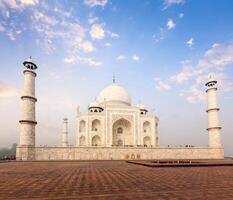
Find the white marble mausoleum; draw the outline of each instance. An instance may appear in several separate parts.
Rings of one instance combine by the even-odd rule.
[[[24,87],[21,99],[20,139],[16,151],[16,159],[19,160],[114,160],[145,159],[218,159],[224,157],[224,151],[221,144],[220,129],[218,114],[219,109],[217,105],[216,90],[217,92],[217,81],[210,79],[206,82],[207,103],[208,125],[207,129],[209,138],[209,142],[207,147],[161,147],[160,143],[159,118],[153,114],[151,114],[143,104],[132,105],[131,98],[127,91],[113,80],[113,83],[102,90],[96,97],[94,102],[90,103],[87,112],[81,112],[77,108],[76,125],[77,123],[76,140],[76,146],[69,145],[68,138],[68,119],[63,119],[63,128],[61,145],[57,146],[36,146],[36,139],[36,129],[36,105],[37,99],[35,95],[35,82],[37,65],[30,59],[24,62]]]
[[[159,119],[154,115],[150,114],[143,104],[138,104],[134,106],[131,103],[131,99],[127,91],[122,87],[115,83],[115,80],[113,83],[102,90],[96,98],[96,101],[90,103],[88,111],[83,113],[79,112],[77,114],[77,131],[76,146],[88,147],[95,146],[110,147],[117,146],[124,147],[122,146],[129,147],[139,146],[148,147],[159,147],[159,127],[158,129]]]

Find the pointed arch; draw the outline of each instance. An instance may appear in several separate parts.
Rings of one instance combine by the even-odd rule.
[[[99,132],[101,132],[101,123],[99,119],[96,119],[92,121],[92,131]]]
[[[101,140],[100,136],[96,135],[92,137],[92,146],[101,146]]]
[[[145,121],[143,124],[143,133],[146,133],[144,134],[149,133],[151,132],[151,123],[149,121]]]
[[[131,123],[127,120],[123,118],[121,118],[114,122],[114,123],[112,127],[112,132],[113,136],[112,141],[112,145],[116,146],[131,145],[133,144],[132,135],[132,128]]]
[[[86,130],[86,122],[83,120],[82,119],[79,123],[79,132],[85,132]]]
[[[79,139],[79,145],[81,146],[85,146],[86,141],[85,136],[81,136]]]
[[[151,145],[151,138],[149,136],[145,136],[147,137],[144,137],[143,141],[143,145],[146,147],[150,147]]]

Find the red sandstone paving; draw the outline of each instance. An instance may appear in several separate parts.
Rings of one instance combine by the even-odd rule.
[[[233,166],[208,167],[160,168],[153,168],[127,163],[123,161],[91,161],[89,162],[18,162],[0,163],[0,199],[63,199],[109,199],[113,200],[118,199],[157,199],[155,200],[172,199],[186,200],[195,199],[215,199],[219,200],[226,199],[233,200]]]

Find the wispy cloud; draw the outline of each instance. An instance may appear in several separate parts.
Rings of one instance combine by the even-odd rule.
[[[113,45],[110,43],[105,43],[104,46],[107,47],[111,47]]]
[[[92,39],[103,39],[105,36],[105,32],[102,25],[100,24],[93,24],[91,28],[90,32],[89,32]]]
[[[38,35],[39,36],[37,40],[39,45],[43,45],[48,53],[52,53],[56,48],[56,44],[59,43],[63,45],[68,49],[73,52],[77,52],[77,50],[82,50],[87,53],[87,45],[89,44],[89,51],[90,49],[90,41],[88,44],[86,41],[83,45],[82,43],[85,36],[85,31],[83,27],[78,23],[70,19],[68,18],[70,17],[62,16],[67,20],[61,19],[56,15],[54,15],[51,17],[45,14],[44,12],[35,10],[31,18],[32,20],[33,28]],[[61,16],[61,14],[58,15]],[[91,49],[94,50],[94,48]]]
[[[16,41],[19,36],[24,36],[23,32],[28,31],[35,34],[35,44],[44,50],[46,53],[51,54],[58,50],[61,46],[65,49],[67,56],[63,59],[66,60],[69,58],[67,63],[76,63],[81,62],[90,65],[100,66],[103,62],[97,61],[92,57],[84,55],[98,50],[95,46],[96,40],[102,40],[105,36],[104,24],[98,23],[96,22],[100,20],[92,15],[89,15],[89,20],[90,26],[84,28],[78,19],[74,15],[72,8],[67,9],[62,6],[59,3],[53,4],[53,8],[48,2],[42,2],[40,5],[38,0],[6,0],[4,1],[0,1],[0,6],[3,19],[0,20],[0,31],[7,35],[10,40]],[[23,20],[22,22],[15,19],[15,16],[22,17],[22,10],[28,8],[28,15],[27,25]],[[86,3],[90,3],[90,6],[99,5],[104,6],[108,1],[86,1]],[[73,56],[78,58],[71,62]],[[15,12],[14,16],[9,13]],[[92,41],[89,40],[91,36]],[[117,37],[115,34],[113,37]]]
[[[159,28],[159,34],[154,34],[152,37],[156,44],[157,43],[161,41],[164,40],[165,34],[164,29],[163,28]]]
[[[164,4],[163,10],[167,9],[169,6],[182,4],[186,1],[184,0],[164,0],[163,4]]]
[[[171,89],[171,86],[168,84],[162,81],[159,80],[157,81],[156,82],[155,88],[159,91],[167,91]]]
[[[192,48],[194,44],[194,40],[195,39],[191,38],[185,43],[189,46],[188,47]]]
[[[100,6],[104,7],[108,2],[108,0],[84,0],[84,3],[89,6],[91,7]]]
[[[120,37],[119,34],[112,32],[110,32],[110,36],[113,38],[119,38]]]
[[[6,6],[10,7],[12,9],[18,10],[22,10],[30,6],[34,6],[38,4],[39,2],[39,0],[2,0],[0,3],[0,7],[2,7],[2,8]]]
[[[200,101],[205,99],[205,95],[203,92],[203,85],[208,79],[210,73],[218,82],[222,92],[225,92],[233,90],[233,83],[224,71],[227,65],[233,64],[233,46],[232,42],[227,45],[223,45],[215,43],[208,50],[204,52],[203,56],[194,64],[190,60],[186,60],[181,62],[182,66],[182,70],[177,74],[171,77],[171,80],[176,82],[176,83],[180,84],[184,82],[191,82],[190,88],[186,92],[184,96],[188,102],[193,103]]]
[[[141,58],[137,55],[133,55],[132,58],[134,61],[139,61],[140,59]]]
[[[126,56],[122,55],[120,55],[115,59],[119,60],[123,60],[126,59]]]
[[[92,43],[88,41],[84,41],[84,42],[79,43],[80,49],[81,49],[86,53],[92,52],[96,50]]]
[[[166,25],[168,30],[174,29],[176,25],[172,19],[170,19],[168,20]]]
[[[93,24],[97,22],[99,20],[98,17],[90,17],[88,20],[89,24]]]
[[[70,64],[81,64],[79,63],[83,64],[82,63],[92,66],[101,66],[102,64],[102,62],[98,61],[93,58],[86,57],[74,56],[68,56],[70,57],[65,57],[64,60],[65,63]]]

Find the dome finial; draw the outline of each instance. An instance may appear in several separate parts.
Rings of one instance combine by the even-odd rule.
[[[206,82],[205,86],[210,87],[212,87],[216,85],[217,83],[217,81],[213,79],[213,74],[209,74],[208,76],[209,76],[207,83]]]

